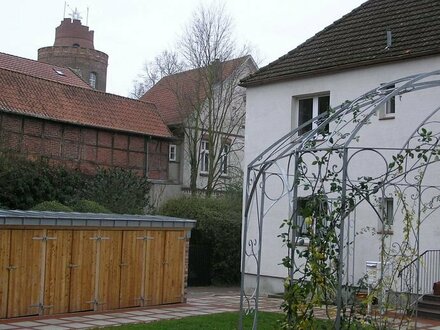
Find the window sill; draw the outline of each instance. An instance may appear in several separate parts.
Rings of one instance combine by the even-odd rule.
[[[310,243],[310,239],[305,237],[299,237],[297,241],[296,246],[301,247],[305,247],[309,246]]]
[[[393,235],[394,231],[393,233],[393,230],[387,230],[383,231],[377,231],[377,234],[382,235]]]
[[[220,174],[220,178],[225,179],[230,179],[231,177],[229,175],[225,174],[221,175]],[[210,174],[207,172],[201,172],[198,174],[202,177],[206,177]]]
[[[384,116],[379,118],[379,120],[390,120],[395,119],[395,116],[394,116],[388,115],[390,116]]]

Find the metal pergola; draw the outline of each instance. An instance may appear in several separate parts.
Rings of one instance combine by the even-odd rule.
[[[266,221],[277,221],[281,223],[281,219],[272,219],[270,211],[282,207],[293,221],[298,215],[298,200],[306,193],[320,192],[332,200],[339,201],[340,213],[335,216],[339,222],[338,239],[338,265],[335,271],[337,280],[335,302],[336,309],[335,328],[340,328],[344,308],[350,303],[344,295],[344,287],[354,284],[355,233],[361,225],[356,223],[356,210],[364,204],[384,222],[383,205],[376,202],[383,199],[392,192],[403,201],[400,208],[411,202],[414,212],[415,224],[408,242],[387,245],[386,234],[382,241],[382,249],[387,248],[387,256],[395,257],[404,254],[410,243],[416,260],[420,259],[420,226],[440,205],[440,183],[432,179],[439,163],[440,119],[440,107],[433,109],[408,135],[406,140],[396,141],[400,145],[384,146],[364,144],[370,139],[364,137],[374,116],[381,116],[386,106],[395,99],[430,90],[432,95],[440,95],[440,70],[413,75],[380,85],[352,101],[348,101],[314,118],[280,138],[253,160],[247,167],[245,204],[242,247],[242,269],[240,311],[240,330],[244,314],[253,314],[253,329],[257,329],[258,323],[262,253],[265,238],[263,228]],[[289,243],[288,254],[295,268],[299,266],[295,251],[303,242],[294,225],[289,230]],[[255,271],[255,280],[253,292],[246,292],[245,271],[249,264]],[[420,294],[420,264],[417,260],[415,274],[411,274],[414,283],[408,291],[416,295]],[[358,165],[366,161],[371,162],[371,174],[358,173]],[[380,275],[383,279],[386,260],[383,256]],[[311,123],[314,128],[303,134],[298,134]],[[294,276],[291,268],[288,275],[293,282]],[[276,186],[276,194],[268,190]],[[336,181],[338,190],[331,186]]]

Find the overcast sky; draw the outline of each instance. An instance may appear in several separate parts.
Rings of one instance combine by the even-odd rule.
[[[109,54],[109,63],[107,81],[107,92],[127,96],[131,90],[134,80],[146,61],[151,60],[163,50],[172,47],[183,27],[201,2],[208,4],[208,0],[70,0],[66,2],[71,9],[77,8],[83,17],[82,22],[86,25],[87,7],[89,8],[88,25],[95,33],[94,44],[96,49]],[[217,0],[225,4],[227,13],[233,18],[236,39],[240,45],[246,43],[254,47],[261,66],[266,64],[285,54],[322,29],[367,0]],[[38,48],[53,45],[56,27],[61,23],[64,13],[64,0],[18,0],[12,1],[2,0],[0,6],[1,13],[0,26],[0,51],[36,60]],[[64,14],[69,18],[69,7]]]

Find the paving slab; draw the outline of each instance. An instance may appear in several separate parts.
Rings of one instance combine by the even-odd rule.
[[[11,323],[11,325],[19,327],[31,327],[42,326],[42,324],[37,322],[27,321],[21,321],[23,322],[19,322]]]
[[[106,320],[90,320],[92,321],[87,321],[87,324],[89,324],[97,326],[112,326],[117,325],[117,323],[108,321]]]
[[[103,314],[98,314],[96,315],[89,315],[85,317],[86,319],[101,320],[110,319],[114,317],[110,314],[102,315]]]
[[[71,316],[67,315],[55,315],[51,317],[46,316],[41,318],[35,317],[6,320],[0,320],[0,330],[19,329],[43,330],[80,329],[87,329],[101,327],[110,327],[131,323],[147,323],[160,320],[171,319],[177,319],[190,316],[210,314],[233,311],[239,311],[239,288],[189,288],[188,293],[187,304],[168,305],[163,307],[154,307],[126,309],[119,311],[77,313]],[[263,297],[259,301],[260,310],[269,311],[280,312],[281,299]],[[417,323],[417,329],[422,330],[440,330],[440,321],[432,321],[424,319],[419,319]],[[323,318],[327,316],[322,308],[315,308],[316,314]],[[405,328],[409,329],[414,328],[414,321]]]
[[[60,319],[43,319],[38,321],[39,322],[47,324],[55,325],[60,324],[64,324],[68,321]]]
[[[12,325],[6,324],[0,324],[0,330],[18,329],[18,327]]]
[[[120,324],[137,323],[138,323],[138,320],[137,320],[130,318],[116,318],[112,319],[112,322],[116,322]]]
[[[46,325],[44,326],[34,327],[34,329],[43,330],[64,330],[69,328],[67,327],[65,327],[53,325]]]
[[[90,324],[78,323],[69,323],[69,328],[78,329],[84,329],[91,328]]]
[[[158,319],[156,318],[144,316],[139,316],[131,318],[132,319],[137,321],[137,322],[141,321],[142,322],[146,322],[157,321]]]

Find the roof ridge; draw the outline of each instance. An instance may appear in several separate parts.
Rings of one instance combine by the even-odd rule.
[[[2,72],[7,77],[13,77],[10,79],[16,79],[17,83],[28,83],[25,85],[36,85],[49,92],[53,91],[60,93],[71,91],[76,97],[82,99],[82,102],[88,104],[84,107],[91,109],[103,102],[108,102],[107,107],[107,113],[109,104],[121,104],[121,116],[126,106],[130,108],[131,113],[138,111],[139,114],[145,115],[144,119],[148,121],[149,116],[154,119],[154,123],[157,119],[156,125],[160,122],[160,126],[147,128],[145,132],[136,131],[132,126],[114,126],[103,123],[81,122],[80,125],[106,128],[111,130],[122,131],[161,137],[171,137],[172,134],[160,115],[155,104],[101,91],[96,90],[46,79],[21,72],[4,68],[0,68],[0,77]],[[57,116],[53,117],[50,113],[45,115],[39,112],[31,113],[17,109],[13,111],[35,117],[70,123],[75,123],[68,119],[61,119]],[[155,131],[156,127],[161,132]],[[6,108],[1,111],[7,111]]]
[[[41,77],[33,75],[7,68],[0,67],[0,70],[2,70],[15,73],[24,76],[38,80],[40,80],[51,83],[59,84],[65,86],[69,86],[75,88],[83,89],[84,90],[97,92],[109,94],[113,95],[113,94],[105,92],[90,88],[83,87],[76,85],[74,85],[60,81],[56,80],[48,79]],[[69,67],[64,67],[67,68],[72,71]]]
[[[162,80],[166,78],[168,78],[182,74],[184,74],[188,73],[192,71],[196,71],[204,69],[208,67],[209,66],[204,66],[202,67],[194,68],[187,70],[179,72],[174,73],[163,77],[155,84],[157,84]],[[230,62],[246,58],[247,57],[251,57],[251,55],[249,54],[238,57],[230,59],[220,62],[220,63],[224,64]]]
[[[104,94],[113,97],[119,98],[126,99],[139,102],[146,104],[155,105],[154,103],[124,96],[99,90],[91,88],[82,87],[80,86],[74,85],[60,81],[48,79],[45,78],[32,75],[18,71],[7,68],[4,68],[0,67],[0,70],[2,70],[15,73],[38,80],[41,80],[46,82],[58,84],[66,86],[70,86],[70,87],[88,91],[89,92],[93,92],[101,94]]]
[[[58,70],[62,72],[64,77],[68,79],[70,74],[75,77],[79,79],[86,86],[82,87],[92,89],[89,85],[76,71],[76,70],[68,66],[64,66],[52,64],[36,60],[2,52],[0,52],[0,62],[4,58],[6,62],[1,62],[0,68],[13,72],[15,72],[39,78],[45,80],[57,82],[69,85],[81,87],[77,84],[73,84],[67,80],[63,82],[62,77],[61,79],[49,78],[50,77],[45,78],[37,73],[39,70],[46,69],[51,72],[54,71],[58,74]],[[18,64],[7,65],[11,62],[17,61]],[[66,75],[66,73],[60,70],[66,70],[70,73]]]
[[[354,12],[359,10],[368,3],[376,0],[368,0],[363,3],[338,19],[332,23],[316,33],[301,43],[292,50],[261,68],[256,72],[242,80],[244,81],[258,73],[263,72],[269,69],[280,62],[299,50],[303,48],[313,40],[329,30],[334,28],[335,25],[340,23],[341,20],[345,20],[347,16],[351,16]]]
[[[414,58],[429,54],[440,54],[440,36],[435,29],[440,13],[440,0],[367,0],[287,53],[263,67],[253,74],[249,75],[240,82],[241,86],[253,86],[310,75],[359,67],[372,64],[387,63],[393,61]],[[391,28],[392,34],[392,47],[386,47],[387,33]],[[335,65],[329,66],[329,62]]]
[[[55,65],[40,61],[24,57],[7,53],[3,52],[0,52],[0,54],[17,58],[18,59],[20,59],[32,62],[49,67],[53,67],[64,68],[68,69],[73,72],[73,70],[69,67],[67,66]],[[10,71],[14,71],[16,70],[12,70]],[[17,72],[19,72],[18,70]]]

